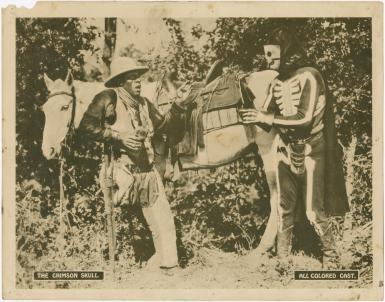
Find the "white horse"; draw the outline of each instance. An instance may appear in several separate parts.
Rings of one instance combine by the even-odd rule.
[[[74,81],[70,71],[65,80],[58,79],[54,81],[44,74],[44,78],[47,88],[50,93],[46,102],[42,107],[45,117],[45,125],[43,135],[42,152],[47,159],[52,159],[60,154],[63,142],[67,135],[70,127],[77,129],[84,114],[95,95],[104,89],[103,83],[88,83],[80,81]],[[240,126],[243,127],[249,127],[248,132],[254,134],[239,138],[239,131],[229,131],[229,128],[220,129],[222,132],[210,138],[214,144],[216,143],[221,144],[220,140],[226,135],[229,141],[237,141],[229,150],[222,148],[221,153],[234,152],[234,148],[241,152],[245,147],[255,143],[258,147],[262,159],[264,164],[264,168],[270,193],[270,199],[271,213],[264,234],[256,251],[259,252],[265,252],[274,245],[277,232],[277,204],[278,200],[276,176],[276,162],[275,158],[276,152],[276,132],[273,130],[266,132],[256,126]],[[270,72],[251,74],[246,80],[247,85],[252,91],[255,96],[254,104],[257,109],[263,107],[266,99],[268,85],[276,75]],[[147,97],[152,101],[159,96],[159,83],[142,83],[142,95]],[[170,99],[174,92],[169,89]]]

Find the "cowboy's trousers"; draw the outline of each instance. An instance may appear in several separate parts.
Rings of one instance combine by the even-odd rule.
[[[166,196],[163,183],[158,172],[156,172],[156,176],[159,190],[159,196],[153,205],[147,207],[143,207],[142,211],[152,233],[156,254],[155,256],[160,267],[169,268],[174,267],[178,265],[178,260],[176,242],[176,233],[173,214],[172,214],[170,206]]]

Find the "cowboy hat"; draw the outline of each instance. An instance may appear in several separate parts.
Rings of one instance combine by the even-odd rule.
[[[134,59],[126,57],[119,57],[112,60],[110,67],[111,67],[111,75],[106,81],[104,85],[107,87],[119,87],[122,83],[128,79],[136,79],[149,70],[148,66],[140,65]]]

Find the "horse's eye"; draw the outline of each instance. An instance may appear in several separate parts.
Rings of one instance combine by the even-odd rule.
[[[64,105],[61,107],[61,111],[64,111],[69,109],[69,105]]]
[[[272,56],[272,52],[270,51],[269,51],[266,53],[267,57],[271,57]]]

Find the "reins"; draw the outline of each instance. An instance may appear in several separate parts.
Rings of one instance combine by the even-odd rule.
[[[160,105],[163,106],[169,105],[174,103],[179,97],[176,93],[176,95],[171,95],[168,90],[169,89],[163,90],[164,82],[167,72],[163,72],[163,73],[160,80],[157,85],[153,96],[153,100],[156,102],[156,106],[159,108]],[[166,94],[166,95],[169,99],[169,101],[161,104],[159,104],[159,98],[162,92]]]
[[[76,107],[76,95],[73,86],[71,93],[67,91],[59,91],[48,95],[47,100],[55,96],[62,95],[66,95],[72,97],[72,105],[71,118],[67,125],[68,131],[62,143],[62,147],[59,156],[60,171],[59,176],[59,191],[60,213],[60,222],[61,230],[63,230],[63,223],[64,219],[63,215],[65,198],[64,181],[63,182],[64,174],[64,167],[66,159],[65,155],[63,150],[65,149],[70,151],[70,146],[69,141],[72,136],[75,129],[74,126]]]
[[[156,102],[157,107],[159,107],[159,104],[158,99],[162,90],[163,86],[163,81],[165,77],[166,73],[167,72],[163,72],[161,79],[158,83],[155,90],[153,97],[153,99],[152,100]]]

